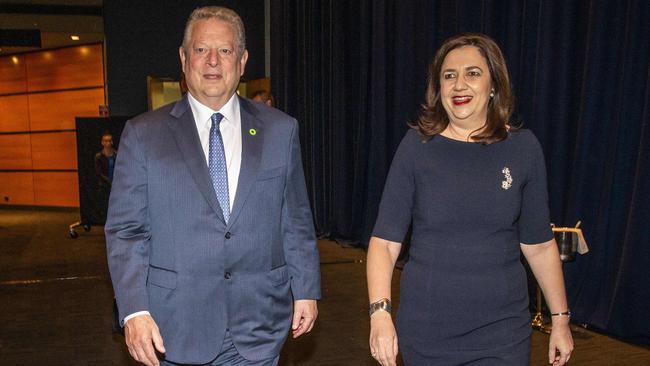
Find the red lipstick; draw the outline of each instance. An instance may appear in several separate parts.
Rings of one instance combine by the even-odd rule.
[[[470,96],[456,96],[452,98],[452,100],[453,104],[457,106],[464,105],[468,103],[472,100],[472,97]]]

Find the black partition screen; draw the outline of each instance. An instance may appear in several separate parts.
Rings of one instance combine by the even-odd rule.
[[[121,134],[128,117],[114,116],[116,117],[76,117],[76,124],[78,172],[81,224],[86,225],[104,225],[106,218],[107,198],[111,188],[102,185],[95,166],[95,155],[102,150],[101,138],[107,132],[112,135],[114,147],[118,150],[119,157],[119,144]]]

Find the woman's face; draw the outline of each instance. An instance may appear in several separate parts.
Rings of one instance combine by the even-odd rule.
[[[449,52],[445,58],[441,70],[440,79],[441,101],[451,122],[474,126],[482,126],[486,121],[491,89],[491,77],[487,63],[476,46],[464,46]]]

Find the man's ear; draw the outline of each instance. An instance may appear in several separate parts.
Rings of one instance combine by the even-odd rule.
[[[248,58],[248,53],[247,49],[245,49],[241,57],[240,62],[240,67],[241,71],[240,73],[240,77],[244,74],[245,68],[246,63]]]
[[[182,46],[180,47],[179,48],[179,55],[181,63],[182,70],[185,74],[185,66],[186,56],[184,48]]]

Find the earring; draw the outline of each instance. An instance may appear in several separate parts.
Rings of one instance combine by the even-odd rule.
[[[494,88],[492,88],[490,94],[489,93],[490,98],[493,98],[495,94],[495,92]]]

